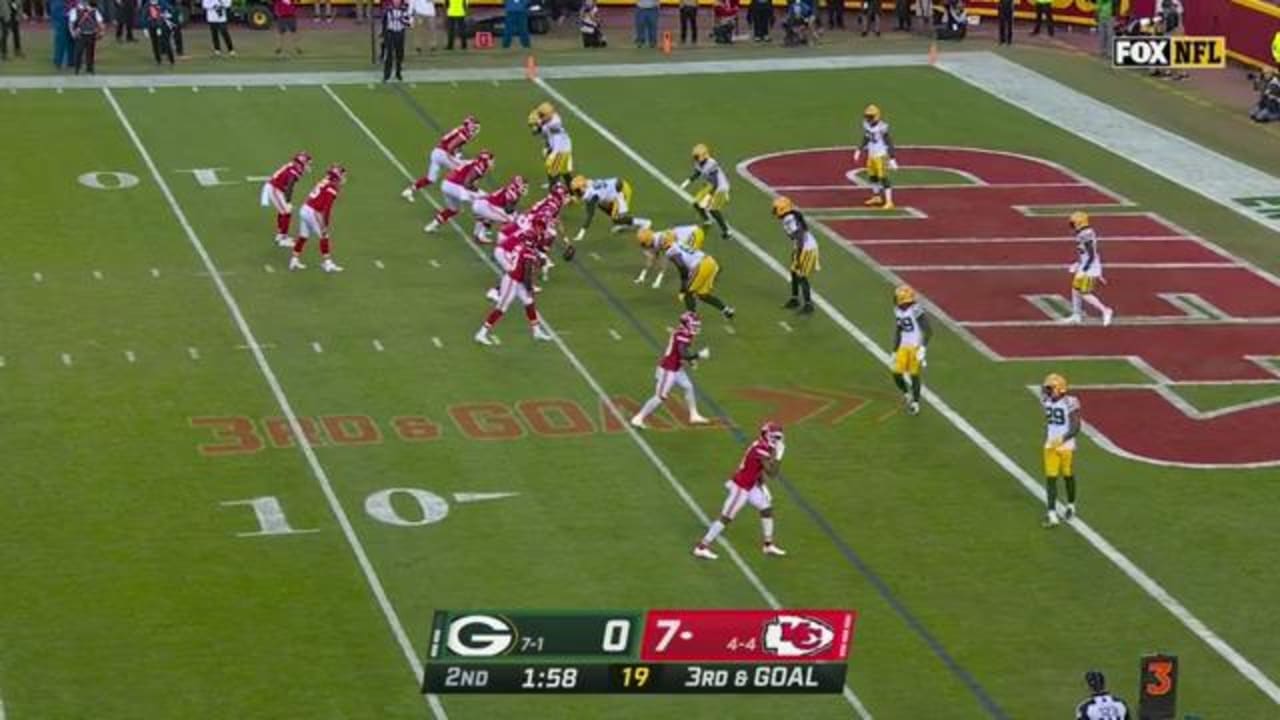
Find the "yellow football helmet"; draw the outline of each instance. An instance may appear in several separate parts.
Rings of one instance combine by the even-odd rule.
[[[530,127],[536,129],[541,125],[541,119],[536,109],[530,111],[527,117],[527,122]]]
[[[555,114],[554,106],[548,102],[544,102],[535,107],[535,112],[540,119],[544,120],[548,119]]]
[[[655,238],[655,233],[651,228],[645,227],[637,231],[636,236],[637,241],[641,247],[648,249],[653,247]]]
[[[1054,397],[1061,397],[1066,394],[1068,387],[1067,380],[1062,375],[1055,373],[1051,373],[1044,378],[1043,385],[1044,391]]]
[[[881,119],[881,110],[876,104],[869,104],[864,110],[864,118],[869,122],[875,123]]]
[[[895,304],[902,306],[915,302],[916,294],[913,288],[907,285],[901,285],[895,288],[894,293]]]
[[[692,156],[694,160],[700,162],[705,160],[710,157],[710,152],[708,146],[702,143],[697,143],[692,150]]]
[[[1077,231],[1089,226],[1090,221],[1088,214],[1082,211],[1075,211],[1069,217],[1069,222],[1071,227]]]
[[[581,196],[585,191],[589,182],[586,177],[582,175],[578,175],[573,177],[570,184],[570,192],[575,195]]]
[[[775,217],[780,218],[790,212],[794,209],[791,199],[785,196],[779,196],[772,202],[772,210]]]

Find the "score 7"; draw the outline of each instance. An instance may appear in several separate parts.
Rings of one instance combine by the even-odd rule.
[[[669,646],[671,642],[676,636],[681,624],[681,620],[674,618],[661,619],[655,621],[655,625],[664,631],[663,635],[659,638],[654,648],[654,652],[664,652]]]

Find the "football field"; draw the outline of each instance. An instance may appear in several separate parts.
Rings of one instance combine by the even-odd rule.
[[[1180,657],[1179,709],[1207,718],[1280,718],[1280,618],[1274,612],[1280,500],[1280,221],[1255,214],[1260,198],[1232,198],[1230,184],[1280,196],[1280,180],[1194,144],[1140,157],[1121,148],[1127,137],[1160,138],[1098,113],[1095,142],[1030,94],[974,85],[978,62],[950,69],[866,58],[842,68],[747,72],[726,62],[662,73],[627,69],[457,76],[396,87],[313,78],[68,90],[24,89],[4,97],[0,134],[19,139],[38,126],[49,140],[13,146],[0,173],[0,389],[7,502],[0,504],[0,718],[1063,718],[1084,693],[1081,672],[1099,667],[1132,703],[1141,654],[1162,650]],[[442,134],[473,113],[483,127],[466,154],[489,148],[498,160],[490,182],[521,173],[542,197],[542,153],[524,118],[541,101],[555,103],[572,137],[578,173],[629,180],[634,212],[664,227],[697,221],[681,183],[701,141],[731,173],[730,239],[708,228],[706,249],[721,264],[715,291],[738,311],[731,322],[705,309],[700,339],[713,353],[693,374],[708,426],[694,426],[674,399],[640,432],[625,422],[652,393],[654,366],[682,309],[672,272],[662,289],[632,282],[644,260],[631,234],[612,234],[597,216],[571,263],[558,258],[536,301],[556,340],[535,343],[517,310],[501,322],[493,348],[473,343],[496,272],[488,249],[470,241],[470,220],[422,233],[441,196],[433,185],[408,204],[399,194]],[[622,609],[677,608],[856,608],[858,617],[843,696],[430,696],[419,691],[433,611],[441,608]],[[334,211],[333,252],[344,273],[322,274],[312,243],[306,270],[290,272],[258,193],[265,176],[302,149],[316,158],[294,205],[332,162],[349,174]],[[760,523],[746,511],[728,529],[717,562],[692,559],[689,550],[724,502],[724,482],[765,419],[785,425],[788,454],[773,490],[782,558],[760,553]],[[1083,406],[1078,520],[1041,530],[1043,414],[1035,393],[1047,372],[1064,373]],[[934,320],[922,412],[908,416],[886,368],[893,330],[892,287],[904,281],[918,290]],[[1086,208],[1100,234],[1115,322],[1063,326],[1074,247],[1066,215]],[[895,211],[871,210],[850,150],[863,106],[880,104],[899,144]],[[792,198],[819,231],[818,313],[786,311],[789,245],[769,206],[780,193]],[[1178,175],[1203,152],[1215,171]],[[584,210],[571,204],[563,220],[575,232]]]

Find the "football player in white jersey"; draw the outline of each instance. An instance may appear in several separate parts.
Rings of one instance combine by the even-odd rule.
[[[723,239],[729,239],[729,228],[723,214],[724,207],[728,204],[730,195],[730,185],[728,176],[712,156],[707,145],[700,143],[693,147],[692,152],[694,168],[693,173],[679,185],[683,190],[694,182],[704,183],[694,196],[693,206],[700,216],[704,225],[709,225],[713,218],[719,228]]]
[[[1077,246],[1077,261],[1070,266],[1069,271],[1072,275],[1071,290],[1072,314],[1062,321],[1078,325],[1082,320],[1083,303],[1087,303],[1101,314],[1103,326],[1110,325],[1115,311],[1100,300],[1096,293],[1096,286],[1100,283],[1105,283],[1096,232],[1091,228],[1089,216],[1084,211],[1076,211],[1069,216],[1069,223],[1074,232]]]
[[[664,258],[667,250],[674,245],[690,250],[701,250],[705,242],[705,233],[699,225],[682,225],[655,232],[652,228],[641,228],[636,235],[637,241],[645,253],[646,263],[634,281],[637,285],[645,283],[650,270],[656,270],[657,272],[650,288],[657,289],[662,285],[665,269]]]
[[[544,164],[548,182],[548,188],[558,183],[568,186],[572,178],[573,167],[571,138],[564,127],[562,119],[551,103],[543,102],[531,111],[528,117],[528,122],[533,133],[542,137],[544,142]]]
[[[1076,483],[1073,462],[1076,439],[1081,427],[1080,404],[1077,398],[1068,394],[1067,380],[1061,374],[1053,373],[1044,378],[1041,400],[1046,420],[1046,436],[1043,452],[1044,472],[1046,480],[1046,498],[1047,514],[1043,525],[1047,528],[1058,526],[1059,520],[1056,509],[1057,491],[1057,481],[1060,476],[1065,481],[1066,493],[1066,507],[1064,516],[1067,520],[1075,515]]]
[[[922,306],[917,303],[914,289],[906,285],[895,287],[894,296],[895,326],[893,340],[894,349],[891,355],[892,373],[895,384],[903,394],[907,412],[912,415],[918,414],[920,407],[920,395],[922,387],[921,373],[926,364],[926,349],[932,335],[932,330]]]
[[[652,223],[649,219],[631,216],[632,185],[627,181],[620,178],[589,179],[579,174],[571,180],[569,187],[571,197],[584,203],[586,207],[586,211],[582,226],[572,240],[575,244],[583,239],[597,209],[607,213],[613,223],[612,232],[650,227]]]
[[[856,163],[860,161],[862,154],[866,153],[866,172],[874,193],[863,204],[889,209],[894,209],[891,184],[888,174],[889,169],[897,169],[894,145],[890,135],[888,123],[882,119],[881,110],[874,103],[865,108],[862,126],[863,136],[861,143],[855,151],[854,159]]]
[[[814,312],[811,294],[810,276],[820,268],[818,243],[810,231],[803,215],[787,196],[778,196],[771,205],[774,216],[780,220],[785,233],[792,244],[792,250],[790,266],[791,292],[789,300],[783,305],[784,309],[797,309],[800,314],[810,314]]]
[[[1077,706],[1076,720],[1129,720],[1130,715],[1127,704],[1107,691],[1105,677],[1101,671],[1092,670],[1085,673],[1086,682],[1092,694]]]

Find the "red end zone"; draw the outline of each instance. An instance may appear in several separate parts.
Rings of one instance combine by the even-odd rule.
[[[1195,467],[1244,467],[1280,464],[1280,443],[1273,440],[1280,421],[1280,403],[1257,403],[1200,414],[1168,389],[1176,383],[1280,382],[1280,328],[1280,280],[1154,214],[1133,209],[1129,201],[1055,164],[1027,156],[968,148],[899,147],[899,166],[947,170],[971,183],[897,188],[894,200],[912,215],[821,219],[821,211],[861,209],[869,191],[850,178],[855,166],[850,148],[811,149],[772,155],[744,162],[738,171],[771,192],[787,195],[836,237],[887,272],[916,287],[939,313],[994,359],[1125,358],[1151,378],[1151,386],[1078,387],[1091,436],[1114,452],[1153,463]],[[1093,215],[1108,281],[1098,293],[1118,311],[1114,325],[1058,326],[1057,308],[1069,302],[1069,265],[1074,261],[1074,243],[1063,216],[1076,206],[1107,212]]]

